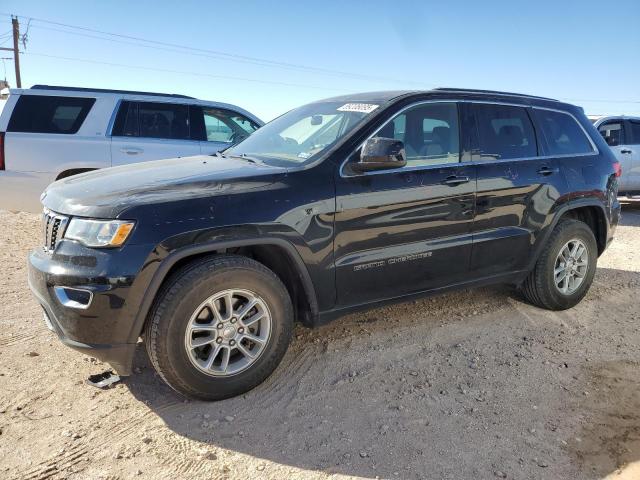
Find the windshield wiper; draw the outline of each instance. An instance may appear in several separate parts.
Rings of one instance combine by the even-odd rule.
[[[254,164],[259,164],[257,163],[264,164],[261,161],[253,157],[247,156],[249,155],[242,153],[244,154],[237,155],[233,155],[229,154],[222,156],[225,157],[232,158],[236,158],[244,160]]]

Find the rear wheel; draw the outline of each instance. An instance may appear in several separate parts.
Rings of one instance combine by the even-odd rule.
[[[561,310],[570,308],[577,304],[587,293],[595,275],[597,260],[597,244],[592,230],[583,222],[571,219],[567,219],[560,222],[555,228],[534,267],[522,286],[522,290],[528,301],[537,306],[552,310]]]
[[[145,342],[153,365],[164,380],[177,391],[188,396],[209,400],[219,400],[243,393],[253,388],[266,379],[280,362],[289,344],[293,323],[292,305],[287,290],[277,276],[263,265],[248,258],[236,256],[214,257],[189,265],[172,278],[160,294],[146,328]]]

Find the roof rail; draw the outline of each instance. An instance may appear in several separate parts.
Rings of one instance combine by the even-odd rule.
[[[538,99],[554,101],[559,101],[559,100],[547,97],[516,93],[490,90],[460,88],[438,87],[440,88],[435,88],[432,90],[439,91],[466,92],[472,93],[489,94],[495,94],[521,97]]]
[[[85,92],[108,93],[125,94],[168,97],[188,99],[196,99],[193,97],[177,94],[168,94],[153,92],[132,91],[124,90],[107,89],[61,86],[54,86],[37,84],[31,87],[31,89],[40,90],[48,90],[71,91]]]

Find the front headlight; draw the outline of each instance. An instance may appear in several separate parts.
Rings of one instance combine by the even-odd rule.
[[[113,220],[92,220],[80,218],[72,218],[70,221],[63,238],[77,240],[85,245],[89,247],[120,247],[126,240],[133,228],[135,223],[131,221]]]

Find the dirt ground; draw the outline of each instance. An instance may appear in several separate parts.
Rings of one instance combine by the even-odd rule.
[[[110,390],[102,391],[83,384],[87,377],[107,367],[62,345],[45,327],[40,309],[27,290],[25,264],[27,250],[40,244],[39,216],[0,211],[0,479],[116,479],[125,478],[182,479],[387,478],[464,479],[638,479],[640,461],[640,203],[625,205],[616,240],[600,260],[595,283],[585,300],[571,311],[549,312],[524,304],[515,290],[503,286],[455,293],[352,315],[314,331],[299,327],[285,360],[268,381],[245,396],[216,403],[187,401],[163,385],[139,347],[134,375]]]

